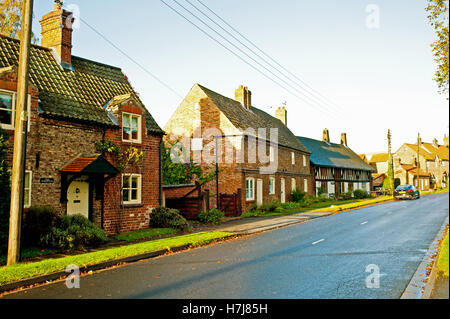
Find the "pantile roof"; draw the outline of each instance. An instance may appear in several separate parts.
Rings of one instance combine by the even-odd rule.
[[[77,57],[72,55],[73,71],[63,69],[55,60],[50,49],[32,44],[30,58],[30,81],[39,91],[39,110],[43,115],[104,125],[115,126],[104,110],[104,106],[115,97],[130,94],[142,105],[145,112],[147,130],[158,134],[163,132],[151,115],[145,108],[125,76],[119,68]],[[0,69],[18,65],[18,60],[20,41],[15,39],[0,35]]]

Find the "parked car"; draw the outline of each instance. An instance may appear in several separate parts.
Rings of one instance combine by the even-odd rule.
[[[394,191],[394,199],[398,200],[399,199],[419,199],[420,197],[420,192],[412,185],[407,184],[409,185],[399,185]]]

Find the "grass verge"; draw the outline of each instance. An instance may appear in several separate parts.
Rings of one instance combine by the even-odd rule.
[[[127,233],[120,234],[113,237],[112,238],[113,240],[129,242],[133,242],[139,240],[161,236],[167,235],[176,234],[180,232],[180,230],[169,228],[151,228],[149,229],[140,230],[136,231]]]
[[[438,275],[441,276],[449,278],[449,236],[448,229],[445,237],[441,244],[441,245],[438,262],[437,264],[438,270]]]
[[[282,204],[273,211],[268,211],[257,210],[243,213],[242,216],[243,218],[254,217],[259,217],[278,216],[289,215],[298,213],[315,212],[335,212],[342,211],[363,206],[370,205],[393,199],[391,196],[382,196],[374,199],[355,199],[344,201],[332,200],[324,202],[314,203],[306,207],[298,203],[288,203]]]
[[[146,242],[107,249],[73,256],[69,256],[53,259],[49,259],[36,262],[20,263],[13,265],[0,267],[0,285],[44,275],[65,270],[67,266],[73,264],[80,267],[98,264],[99,263],[165,249],[186,245],[194,247],[206,244],[234,235],[233,233],[223,232],[203,232]]]

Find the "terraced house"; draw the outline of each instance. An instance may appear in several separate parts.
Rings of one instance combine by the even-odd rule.
[[[168,140],[181,140],[188,154],[192,154],[192,159],[200,164],[205,172],[211,172],[215,170],[216,161],[218,166],[218,180],[207,183],[207,187],[213,193],[230,194],[239,194],[239,213],[245,212],[253,203],[258,205],[275,200],[282,203],[290,200],[292,190],[299,189],[311,194],[313,180],[310,172],[309,161],[310,153],[287,127],[287,113],[285,108],[278,108],[276,118],[253,106],[251,100],[251,92],[247,87],[241,86],[235,91],[235,99],[228,98],[198,84],[195,84],[170,119],[164,128]],[[216,198],[211,199],[211,207],[216,207]],[[276,141],[272,137],[272,131],[276,131]]]
[[[41,19],[42,35],[42,46],[33,45],[31,49],[26,159],[25,192],[25,206],[51,206],[57,209],[61,215],[82,214],[104,229],[109,234],[149,227],[149,211],[161,203],[161,180],[160,149],[163,132],[145,107],[120,69],[109,65],[72,56],[72,31],[70,23],[64,23],[71,18],[71,13],[63,10],[59,4],[55,4],[54,10]],[[19,46],[20,41],[0,35],[0,126],[10,134],[9,162],[12,160],[13,140]],[[123,163],[119,154],[104,151],[115,144],[115,151],[129,154],[133,151],[144,156],[132,163]]]
[[[316,195],[323,194],[330,196],[346,193],[358,189],[369,191],[371,190],[371,174],[376,170],[369,165],[358,155],[351,150],[347,144],[347,137],[346,133],[341,134],[341,143],[339,144],[330,142],[329,132],[326,128],[323,132],[323,137],[322,141],[304,137],[297,137],[304,146],[311,151],[311,172],[314,176],[315,182],[313,186]]]

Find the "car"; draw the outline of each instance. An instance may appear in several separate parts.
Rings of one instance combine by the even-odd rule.
[[[394,198],[395,200],[404,199],[419,199],[420,197],[420,192],[413,185],[407,184],[405,185],[399,185],[394,191]]]

